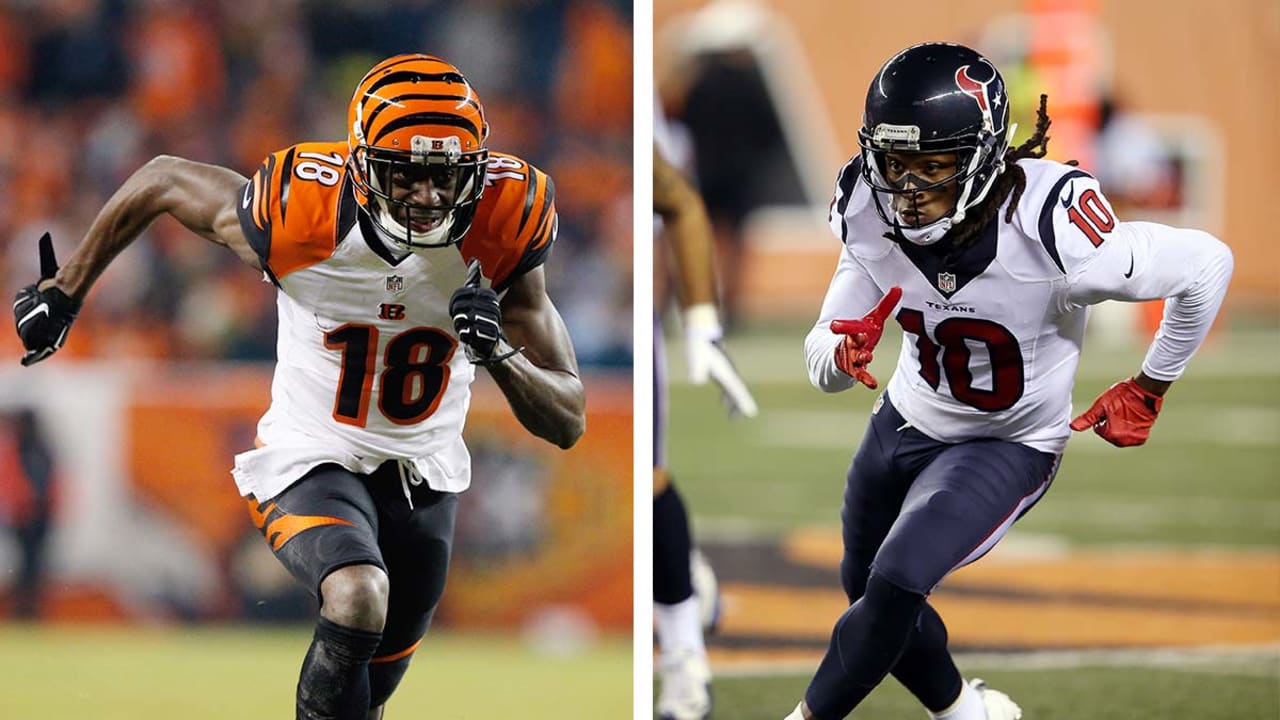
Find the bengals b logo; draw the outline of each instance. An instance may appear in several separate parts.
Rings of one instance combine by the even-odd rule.
[[[406,316],[406,306],[401,304],[383,303],[379,307],[379,311],[378,318],[385,320],[404,320]]]

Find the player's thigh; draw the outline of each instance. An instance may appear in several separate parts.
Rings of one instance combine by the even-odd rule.
[[[841,512],[844,553],[841,565],[842,584],[851,602],[862,595],[873,559],[896,521],[912,479],[906,463],[900,458],[904,452],[920,452],[919,441],[905,435],[901,429],[906,422],[886,398],[876,404],[861,443],[848,468]]]
[[[412,509],[403,494],[397,499],[398,486],[393,493],[384,483],[376,492],[381,524],[379,541],[390,583],[388,612],[380,654],[400,652],[413,646],[423,635],[444,592],[453,544],[458,498],[456,494],[437,492],[423,485],[411,487]]]
[[[321,582],[335,570],[352,565],[367,564],[386,569],[377,542],[379,523],[374,501],[361,477],[337,465],[324,465],[316,468],[273,499],[263,502],[249,497],[251,515],[278,560],[314,595],[319,597]]]
[[[997,543],[1016,519],[1045,493],[1056,469],[1056,457],[1017,443],[983,440],[948,446],[916,477],[903,502],[902,511],[874,560],[876,570],[894,583],[914,592],[928,594],[947,574],[981,556]]]

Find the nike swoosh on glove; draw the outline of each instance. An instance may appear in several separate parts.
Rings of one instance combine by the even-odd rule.
[[[830,329],[833,333],[845,335],[835,349],[835,363],[839,369],[870,389],[876,389],[879,381],[866,370],[873,358],[873,351],[881,338],[885,322],[902,297],[902,288],[894,285],[881,299],[871,311],[861,319],[851,320],[835,319],[830,324]]]
[[[50,234],[46,233],[40,238],[39,247],[41,267],[41,280],[20,290],[16,295],[13,306],[16,330],[26,351],[21,361],[22,366],[28,366],[45,359],[61,348],[80,309],[80,303],[72,299],[53,284],[41,289],[40,284],[55,277],[58,269]]]
[[[1095,433],[1113,445],[1120,447],[1138,446],[1145,443],[1161,408],[1163,398],[1148,392],[1137,385],[1132,377],[1113,385],[1097,397],[1089,409],[1071,421],[1070,428],[1078,432],[1092,427]]]
[[[751,393],[722,346],[722,330],[715,307],[710,304],[699,304],[690,307],[684,311],[685,347],[690,382],[700,386],[712,380],[719,386],[725,403],[731,415],[757,416],[758,407]]]

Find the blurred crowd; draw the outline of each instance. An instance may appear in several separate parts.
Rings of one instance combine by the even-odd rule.
[[[583,365],[626,366],[631,360],[632,234],[632,71],[631,0],[385,0],[381,2],[284,0],[0,0],[0,275],[9,294],[38,277],[37,237],[50,230],[61,259],[69,256],[108,197],[130,174],[155,155],[168,154],[224,165],[248,177],[268,153],[302,141],[343,139],[350,92],[365,71],[384,56],[420,51],[442,56],[462,69],[481,94],[491,127],[490,148],[517,154],[552,174],[561,222],[559,240],[547,268],[550,292],[568,323]],[[81,357],[267,360],[274,358],[274,289],[231,254],[196,237],[168,218],[160,219],[112,265],[92,292],[64,352]],[[14,360],[21,354],[12,332],[0,333],[0,352]]]

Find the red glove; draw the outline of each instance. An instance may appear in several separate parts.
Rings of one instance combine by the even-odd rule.
[[[1073,431],[1081,431],[1091,427],[1101,437],[1117,447],[1139,446],[1145,443],[1162,405],[1162,398],[1141,388],[1131,378],[1113,385],[1096,399],[1089,409],[1071,421],[1070,426]]]
[[[878,381],[865,369],[872,360],[872,352],[880,340],[883,330],[884,323],[901,298],[902,290],[899,286],[893,286],[881,299],[869,314],[858,320],[833,320],[830,324],[830,330],[834,333],[844,335],[842,342],[835,347],[835,363],[839,369],[870,389],[877,389]]]

